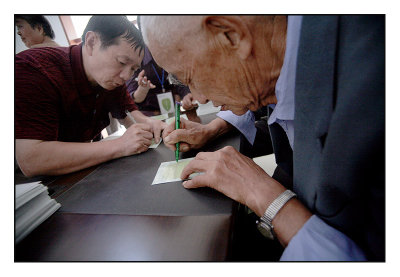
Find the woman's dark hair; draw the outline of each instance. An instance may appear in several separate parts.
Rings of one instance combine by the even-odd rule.
[[[42,15],[15,15],[15,21],[18,20],[24,20],[28,22],[32,28],[34,28],[40,26],[43,28],[45,35],[51,38],[52,39],[54,39],[55,35],[53,30],[48,20]]]
[[[85,37],[87,32],[91,31],[95,32],[99,34],[103,49],[113,45],[118,44],[119,37],[126,39],[132,46],[135,50],[139,48],[141,54],[145,46],[142,36],[138,29],[134,25],[133,23],[128,20],[126,16],[122,16],[106,15],[103,16],[97,15],[91,17],[83,33],[82,38],[82,43],[85,44]]]

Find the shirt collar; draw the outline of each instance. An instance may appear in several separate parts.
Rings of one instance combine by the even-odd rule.
[[[85,72],[83,64],[82,51],[83,45],[82,43],[78,45],[74,45],[70,46],[71,63],[72,67],[73,74],[79,90],[79,95],[88,95],[102,92],[107,91],[100,86],[93,86],[89,81]]]
[[[288,19],[287,34],[285,55],[283,65],[275,88],[275,92],[277,99],[277,104],[275,105],[273,113],[269,117],[268,123],[272,124],[278,120],[294,120],[294,116],[295,106],[294,102],[295,98],[295,82],[296,76],[297,54],[298,46],[299,44],[302,16],[289,16]]]

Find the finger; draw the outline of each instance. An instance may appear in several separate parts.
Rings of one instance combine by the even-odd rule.
[[[210,182],[209,177],[204,174],[203,174],[195,177],[190,180],[187,180],[182,183],[183,186],[188,189],[196,188],[201,187],[208,187],[210,186]]]
[[[149,146],[145,144],[142,144],[142,145],[138,147],[137,152],[137,154],[139,154],[144,152],[148,150],[149,148]]]
[[[162,134],[164,141],[165,139],[169,134],[175,130],[174,124],[172,123],[168,125],[167,125],[165,129],[164,129]]]
[[[141,141],[141,142],[143,145],[144,146],[148,148],[152,143],[152,140],[153,138],[148,139],[146,138]]]
[[[184,168],[181,174],[181,179],[187,179],[192,173],[201,172],[206,173],[208,169],[213,165],[208,162],[209,161],[197,160],[196,159],[191,161],[190,161],[188,165]]]
[[[146,139],[151,139],[149,140],[153,139],[153,133],[151,129],[146,130],[139,128],[135,130],[134,130],[133,134],[139,137],[142,137]]]
[[[219,154],[219,149],[218,151],[212,152],[200,152],[196,155],[195,159],[197,160],[214,161],[221,160],[222,158],[220,152]]]
[[[149,140],[151,144],[151,140],[153,139],[153,133],[151,132],[145,132],[138,134],[140,135],[147,140]]]
[[[158,126],[154,127],[153,128],[153,133],[156,144],[157,143],[159,142],[161,135],[161,133],[162,129]]]
[[[176,148],[175,144],[168,144],[164,142],[164,145],[171,150],[174,151],[176,150]]]
[[[180,142],[180,148],[179,146],[180,152],[186,152],[190,150],[190,145],[184,142]]]
[[[140,79],[144,77],[145,73],[145,70],[143,70],[139,73],[138,78],[139,82],[140,80]]]
[[[187,105],[191,102],[190,98],[186,97],[184,97],[182,101],[182,103]]]
[[[151,88],[155,88],[155,85],[150,81],[152,80],[148,80],[147,83],[147,87]]]
[[[189,120],[187,120],[183,118],[181,118],[180,121],[180,128],[183,129],[187,129],[186,125],[187,126],[190,125],[191,121]],[[175,123],[173,123],[173,126],[175,126]]]
[[[190,144],[191,144],[190,137],[190,131],[186,129],[178,129],[173,131],[167,136],[165,138],[166,143],[171,144],[179,142],[186,142]]]
[[[143,76],[145,77],[142,79],[142,86],[148,87],[149,86],[149,82],[151,82],[147,80],[147,76]]]
[[[185,100],[183,101],[182,102],[182,106],[185,110],[189,110],[191,106],[190,104],[191,103]]]
[[[133,125],[132,126],[132,127],[129,127],[131,128],[134,127],[133,128],[137,128],[145,131],[150,132],[152,131],[152,127],[148,124],[142,123],[137,123]]]

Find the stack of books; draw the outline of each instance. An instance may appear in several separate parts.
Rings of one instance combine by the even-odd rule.
[[[48,195],[48,188],[39,182],[35,182],[31,183],[20,184],[15,186],[15,239],[17,244],[20,241],[58,209],[61,205],[58,203]]]

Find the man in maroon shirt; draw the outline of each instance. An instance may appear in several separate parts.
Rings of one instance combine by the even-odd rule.
[[[40,48],[27,50],[16,55],[15,64],[15,117],[16,159],[22,171],[26,176],[63,174],[75,171],[117,158],[147,151],[154,136],[157,143],[166,123],[148,118],[138,111],[124,84],[140,66],[143,56],[144,43],[136,27],[123,16],[92,16],[82,36],[82,44],[63,48]],[[127,130],[123,136],[115,140],[91,142],[109,123],[108,113],[125,125]]]

